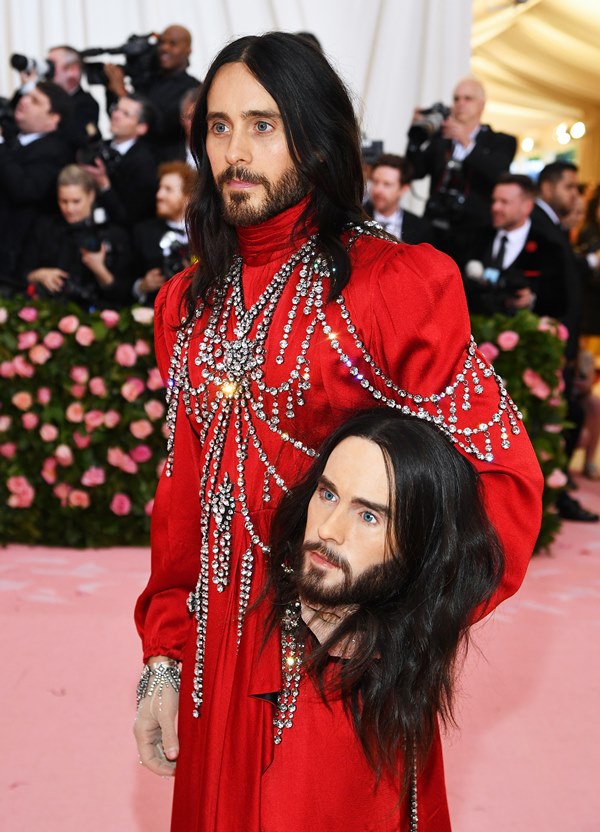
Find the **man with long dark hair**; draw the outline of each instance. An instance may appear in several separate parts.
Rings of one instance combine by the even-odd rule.
[[[477,473],[435,426],[412,417],[380,409],[365,412],[347,421],[327,439],[304,479],[287,493],[273,519],[268,574],[269,632],[280,631],[284,686],[278,700],[275,756],[263,779],[261,813],[263,828],[301,832],[316,823],[316,828],[397,830],[409,827],[410,818],[418,814],[426,830],[448,822],[436,717],[451,721],[458,649],[476,609],[483,611],[501,579],[503,559],[496,535],[483,509]],[[422,789],[412,783],[415,764],[422,772]],[[285,789],[286,803],[276,799]]]
[[[156,356],[168,388],[169,451],[154,505],[152,535],[152,575],[136,607],[136,622],[143,641],[145,667],[140,681],[136,731],[141,762],[157,774],[176,774],[172,830],[259,831],[262,779],[273,758],[273,705],[262,696],[266,690],[276,695],[282,685],[279,643],[264,642],[265,617],[249,613],[263,583],[270,522],[274,506],[314,458],[323,439],[350,415],[373,405],[398,409],[435,423],[481,471],[486,509],[506,551],[506,569],[490,604],[511,595],[521,583],[538,531],[541,511],[539,468],[521,424],[520,413],[472,340],[460,276],[453,262],[428,246],[399,245],[364,217],[359,132],[349,94],[323,55],[300,38],[286,33],[237,39],[222,50],[208,70],[192,124],[192,145],[200,180],[188,213],[191,242],[199,263],[168,282],[157,297],[155,325]],[[418,786],[443,792],[443,783],[424,784],[420,772]],[[449,828],[441,816],[437,831]]]

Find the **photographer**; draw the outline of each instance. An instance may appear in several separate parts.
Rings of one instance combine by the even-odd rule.
[[[156,185],[156,163],[153,155],[145,141],[154,115],[151,107],[145,99],[135,94],[127,94],[116,103],[111,111],[111,127],[112,137],[110,141],[93,143],[78,153],[77,160],[94,179],[98,192],[98,204],[106,210],[110,220],[128,228],[137,222],[153,216]]]
[[[88,310],[121,306],[127,300],[131,260],[128,236],[123,229],[95,221],[93,209],[96,194],[93,178],[78,165],[69,165],[60,172],[57,182],[59,205],[61,216],[45,218],[38,223],[29,239],[23,263],[23,272],[27,283],[35,287],[35,293],[40,297],[49,297],[74,302]]]
[[[40,82],[19,100],[14,115],[18,131],[17,137],[7,142],[0,135],[0,289],[5,293],[18,292],[24,288],[20,279],[19,264],[25,239],[38,217],[56,212],[55,192],[56,178],[61,168],[69,162],[71,154],[59,128],[70,114],[71,102],[64,90],[52,82]]]
[[[485,93],[482,84],[474,79],[464,79],[458,83],[454,91],[452,108],[433,107],[434,112],[416,110],[410,130],[406,156],[413,165],[415,180],[431,175],[430,192],[425,214],[435,228],[437,246],[458,260],[463,259],[465,248],[471,236],[480,229],[491,225],[490,208],[492,190],[501,173],[508,171],[516,150],[516,141],[513,136],[493,131],[489,126],[480,123],[485,104]]]
[[[150,101],[157,113],[157,120],[149,134],[149,142],[157,160],[162,161],[185,157],[185,136],[180,121],[180,106],[181,100],[186,91],[200,85],[199,81],[187,73],[191,48],[191,34],[185,27],[173,25],[166,28],[159,38],[156,50],[158,65],[155,71],[146,79],[134,84],[136,92],[141,93]],[[125,73],[122,66],[111,64],[104,64],[104,70],[108,79],[107,96],[107,104],[127,94],[125,83]]]
[[[135,301],[149,306],[153,305],[158,290],[164,282],[190,264],[189,244],[185,222],[185,212],[196,181],[196,171],[183,161],[174,161],[161,164],[159,168],[160,183],[156,196],[156,217],[138,225],[134,230],[135,267],[141,276],[133,285],[133,296]]]

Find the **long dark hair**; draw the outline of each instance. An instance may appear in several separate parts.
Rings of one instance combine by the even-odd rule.
[[[452,709],[457,660],[466,651],[468,627],[476,610],[481,614],[502,577],[504,560],[498,539],[483,509],[477,470],[434,425],[384,409],[365,411],[346,422],[328,438],[304,479],[286,494],[273,518],[267,596],[273,601],[268,632],[279,625],[283,608],[298,597],[293,574],[281,566],[299,565],[309,502],[332,451],[345,437],[360,436],[375,442],[382,450],[388,471],[391,514],[388,530],[391,559],[389,587],[375,599],[344,618],[324,644],[312,641],[306,665],[326,699],[326,670],[332,645],[355,638],[357,649],[340,664],[339,685],[341,695],[370,765],[380,776],[382,769],[397,773],[399,755],[404,757],[404,787],[408,786],[413,749],[421,766],[430,750],[438,714],[444,723],[454,723]]]
[[[191,133],[191,149],[199,171],[198,186],[188,208],[187,218],[192,248],[199,261],[188,294],[188,310],[192,310],[199,300],[209,304],[213,292],[222,282],[229,268],[236,249],[235,230],[222,218],[220,197],[214,181],[206,151],[207,121],[207,98],[216,73],[224,64],[242,62],[276,102],[282,117],[289,150],[299,172],[311,189],[309,203],[298,223],[298,227],[305,227],[308,220],[316,224],[320,237],[320,249],[334,269],[330,296],[337,296],[348,280],[350,273],[349,257],[339,236],[345,225],[365,219],[361,206],[363,191],[359,131],[350,97],[343,83],[322,54],[300,37],[282,32],[273,32],[258,36],[247,36],[228,44],[216,57],[206,75],[194,114]]]

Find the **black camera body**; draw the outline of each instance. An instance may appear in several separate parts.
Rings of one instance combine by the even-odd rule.
[[[125,63],[123,67],[125,75],[130,78],[134,89],[138,90],[148,85],[151,80],[156,76],[160,68],[157,50],[158,37],[153,33],[146,35],[131,35],[123,45],[112,48],[90,48],[80,52],[87,80],[90,85],[101,85],[108,86],[108,79],[105,72],[103,63],[89,62],[86,59],[104,54],[113,55],[125,55]]]
[[[100,158],[104,163],[108,176],[110,177],[120,162],[122,158],[118,151],[106,144],[100,138],[92,141],[77,150],[76,157],[77,163],[81,165],[94,165],[96,158]]]
[[[167,280],[190,265],[189,254],[189,246],[181,242],[174,231],[168,230],[162,237],[159,242],[162,253],[162,260],[161,271],[163,275]]]
[[[415,145],[420,146],[431,139],[433,135],[441,129],[443,123],[451,114],[451,109],[441,102],[436,102],[430,107],[419,111],[421,116],[420,120],[412,124],[408,132],[409,142]]]

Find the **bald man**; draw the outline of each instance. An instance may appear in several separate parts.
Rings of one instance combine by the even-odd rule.
[[[413,166],[415,180],[431,175],[430,192],[425,214],[436,229],[436,245],[460,262],[471,239],[484,228],[491,227],[491,195],[495,184],[502,173],[508,171],[516,150],[516,140],[514,136],[496,132],[481,121],[485,105],[485,89],[476,78],[464,78],[455,86],[450,114],[442,121],[440,127],[426,135],[426,131],[420,131],[420,136],[410,129],[406,155]],[[415,111],[412,125],[423,121],[423,114],[420,109]]]
[[[157,49],[157,70],[145,84],[138,84],[135,91],[144,95],[155,109],[156,122],[149,134],[147,140],[158,162],[176,159],[185,158],[185,135],[180,122],[180,107],[181,101],[186,92],[200,85],[200,81],[187,72],[192,46],[191,33],[185,27],[178,25],[170,25],[160,34]],[[122,66],[107,64],[105,70],[109,81],[107,99],[110,103],[127,94],[124,82],[124,75]]]

